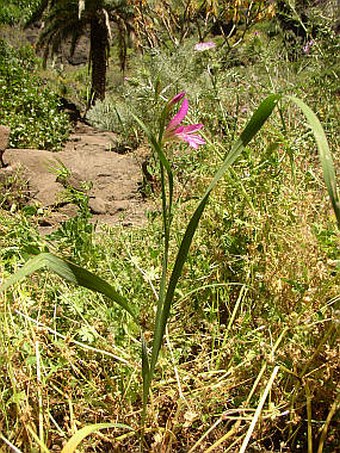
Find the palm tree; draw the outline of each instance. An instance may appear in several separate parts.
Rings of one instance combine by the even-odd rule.
[[[38,48],[43,49],[45,62],[60,50],[63,43],[70,42],[70,53],[73,54],[81,37],[85,35],[89,35],[90,44],[89,49],[89,68],[91,72],[91,93],[89,104],[94,104],[97,99],[104,100],[106,88],[106,78],[111,38],[111,24],[115,23],[118,33],[119,43],[125,50],[127,37],[132,28],[133,9],[129,6],[128,1],[120,0],[42,0],[32,17],[30,23],[42,18],[44,26],[37,43]]]

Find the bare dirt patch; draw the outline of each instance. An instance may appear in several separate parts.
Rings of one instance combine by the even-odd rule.
[[[21,168],[28,183],[28,190],[30,203],[35,203],[48,210],[48,214],[44,221],[46,229],[53,229],[62,221],[77,213],[77,207],[66,202],[63,196],[65,190],[65,183],[59,175],[67,169],[70,174],[67,178],[66,184],[78,190],[83,190],[84,182],[91,186],[86,192],[89,196],[89,205],[95,221],[108,224],[141,225],[146,221],[146,212],[151,206],[143,200],[140,191],[143,178],[142,171],[143,151],[121,155],[114,151],[113,146],[114,133],[99,131],[83,123],[78,123],[63,150],[57,153],[42,150],[30,149],[8,149],[4,155],[4,160],[10,165],[5,169],[0,170],[4,174]]]

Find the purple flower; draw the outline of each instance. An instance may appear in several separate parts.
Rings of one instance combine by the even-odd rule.
[[[208,41],[210,42],[200,42],[195,45],[194,48],[197,51],[203,51],[211,49],[216,47],[216,44],[212,41]]]
[[[303,51],[305,54],[309,54],[310,52],[311,47],[315,44],[315,42],[312,38],[312,40],[309,40],[303,47]]]
[[[183,99],[182,105],[179,110],[170,121],[167,126],[165,132],[164,137],[165,141],[174,140],[178,140],[186,142],[195,149],[198,149],[199,146],[205,144],[205,140],[200,136],[193,133],[196,132],[202,128],[204,124],[196,124],[183,126],[181,124],[187,114],[189,105],[188,100],[184,97],[186,92],[182,92],[177,95],[168,103],[168,107],[173,105],[179,102]]]

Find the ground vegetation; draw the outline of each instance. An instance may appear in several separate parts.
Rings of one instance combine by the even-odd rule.
[[[105,452],[109,451],[192,452],[333,452],[339,448],[336,413],[339,408],[339,363],[338,320],[340,296],[339,173],[340,164],[339,121],[339,38],[336,27],[335,5],[330,2],[308,2],[308,21],[291,2],[258,2],[231,2],[167,2],[163,10],[151,2],[130,2],[134,10],[134,44],[127,50],[124,75],[117,77],[119,66],[113,57],[107,73],[106,99],[98,99],[85,118],[94,126],[117,133],[111,152],[131,153],[145,148],[143,196],[154,201],[143,226],[93,226],[86,193],[67,187],[79,207],[78,215],[52,235],[41,236],[38,226],[39,205],[20,208],[5,191],[0,192],[0,325],[0,439],[9,451]],[[304,36],[292,39],[282,13],[306,28]],[[55,67],[39,74],[57,93],[61,86]],[[7,70],[24,87],[16,58],[10,57]],[[77,89],[84,75],[84,67],[66,73]],[[42,136],[60,144],[58,128],[43,131]],[[31,98],[41,106],[53,101],[37,93]],[[50,107],[36,115],[35,126],[48,118]],[[10,110],[0,120],[16,129]],[[119,55],[119,43],[111,43],[111,57]],[[78,90],[77,98],[86,103],[85,91]],[[232,16],[234,31],[223,25]],[[24,79],[37,83],[32,70]],[[24,102],[26,92],[16,91],[17,98]],[[16,194],[20,199],[20,184],[16,183]],[[27,132],[28,143],[35,132]]]

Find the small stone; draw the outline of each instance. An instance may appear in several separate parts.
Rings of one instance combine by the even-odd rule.
[[[3,168],[0,167],[0,183],[5,184],[8,180],[11,177],[15,174],[15,170],[11,166],[7,166]]]
[[[75,204],[68,203],[60,208],[59,211],[62,214],[68,217],[76,217],[78,213],[78,206],[74,205]]]
[[[94,198],[90,198],[89,203],[89,207],[92,213],[97,214],[105,214],[107,210],[105,201],[103,199],[96,197]]]
[[[113,215],[127,210],[129,206],[129,201],[127,200],[119,200],[114,202],[110,210],[110,213]]]
[[[0,149],[4,151],[5,150],[8,148],[10,132],[10,128],[6,126],[0,125]]]
[[[68,176],[64,177],[59,175],[56,179],[56,181],[62,184],[65,188],[69,188],[70,187],[78,191],[83,192],[85,191],[83,181],[81,177],[78,173],[74,172],[73,172]]]
[[[0,168],[6,167],[6,165],[4,161],[3,160],[3,155],[5,151],[8,147],[9,141],[10,132],[10,128],[2,125],[0,125]]]

